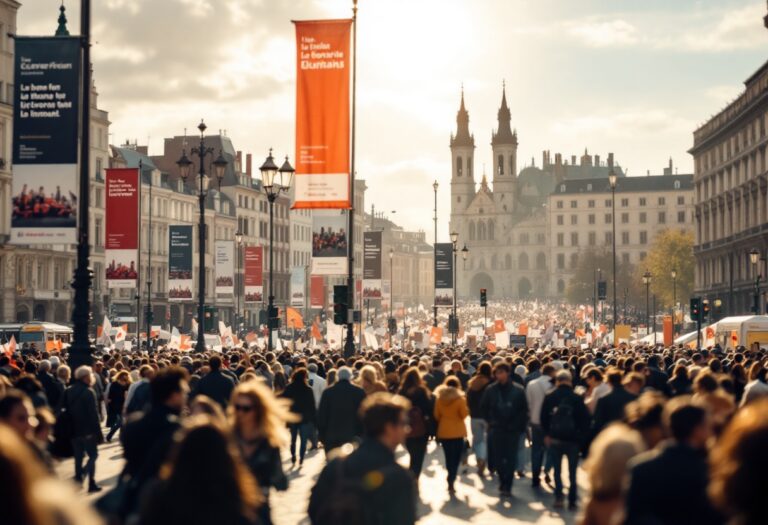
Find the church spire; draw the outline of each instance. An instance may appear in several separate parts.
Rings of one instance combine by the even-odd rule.
[[[460,107],[456,117],[457,125],[457,130],[456,135],[451,137],[451,146],[474,146],[474,138],[469,131],[469,115],[465,105],[463,84],[462,86]]]
[[[492,137],[492,145],[507,144],[517,144],[517,139],[516,135],[511,128],[511,113],[508,106],[506,98],[506,91],[505,80],[503,84],[501,105],[498,111],[497,117],[498,119],[498,126],[497,130]]]
[[[60,37],[65,36],[69,36],[70,34],[67,27],[67,19],[65,13],[66,9],[63,1],[59,9],[60,10],[60,14],[58,18],[58,26],[55,33],[55,36]]]

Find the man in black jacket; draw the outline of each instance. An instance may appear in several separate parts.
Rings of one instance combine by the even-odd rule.
[[[622,384],[623,375],[621,371],[617,369],[610,369],[607,373],[607,382],[612,388],[611,392],[598,400],[595,411],[593,423],[593,429],[592,434],[596,435],[611,422],[623,419],[624,415],[624,409],[626,405],[638,397],[626,390]]]
[[[90,366],[82,366],[75,369],[73,385],[66,389],[61,399],[59,414],[65,411],[69,414],[72,425],[72,443],[74,455],[75,473],[75,482],[83,483],[84,473],[89,478],[89,493],[97,492],[102,489],[95,483],[95,471],[98,454],[98,443],[102,440],[96,395],[91,387],[93,379],[93,372]],[[88,460],[83,468],[83,459],[87,453]]]
[[[707,496],[707,487],[709,479],[706,446],[711,434],[711,427],[705,407],[695,404],[688,395],[671,399],[665,408],[664,419],[673,440],[667,447],[652,450],[633,459],[630,464],[630,483],[626,501],[627,525],[674,525],[686,523],[701,525],[715,525],[723,523],[723,518],[714,510]]]
[[[337,383],[323,392],[320,403],[317,416],[317,422],[319,437],[325,448],[327,454],[333,449],[347,443],[351,442],[362,435],[362,425],[358,415],[359,408],[365,397],[365,392],[360,388],[351,384],[352,372],[348,367],[341,367],[337,373]]]
[[[311,492],[308,511],[310,520],[313,525],[352,523],[359,525],[413,525],[416,519],[416,493],[414,479],[410,472],[398,464],[395,458],[395,449],[404,442],[408,432],[407,415],[411,405],[406,398],[381,392],[369,396],[362,404],[360,412],[365,432],[365,437],[360,447],[346,457],[335,458],[324,468]]]
[[[577,470],[581,445],[588,434],[590,423],[590,416],[582,398],[573,391],[571,373],[567,370],[560,370],[555,377],[555,388],[544,399],[541,414],[541,424],[551,459],[554,463],[555,493],[555,507],[560,509],[563,505],[563,486],[561,474],[562,458],[566,457],[568,461],[569,475],[569,509],[575,509],[577,501]]]
[[[494,375],[496,382],[487,387],[483,395],[480,406],[483,417],[489,424],[489,432],[488,436],[490,461],[499,474],[500,485],[499,492],[502,497],[511,496],[511,490],[515,471],[517,467],[517,446],[528,422],[528,406],[524,391],[521,387],[510,381],[510,367],[505,361],[496,365],[494,369]]]
[[[222,360],[219,356],[215,355],[210,358],[209,362],[210,372],[200,379],[196,387],[193,397],[197,395],[204,395],[219,403],[223,409],[226,409],[231,397],[232,392],[235,387],[235,382],[230,376],[222,372],[221,368],[222,364]]]

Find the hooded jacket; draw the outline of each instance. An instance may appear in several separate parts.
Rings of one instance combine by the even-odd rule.
[[[475,375],[469,382],[467,392],[467,399],[470,415],[473,418],[483,418],[480,405],[484,391],[491,382],[489,378],[483,375]]]
[[[436,435],[438,439],[454,439],[465,438],[467,435],[466,427],[464,421],[469,412],[466,400],[463,393],[459,389],[450,386],[442,385],[435,390],[436,400],[434,410],[434,415],[438,424]]]

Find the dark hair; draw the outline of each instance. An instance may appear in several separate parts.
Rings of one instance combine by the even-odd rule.
[[[502,361],[498,363],[493,367],[493,372],[494,376],[499,370],[506,372],[508,375],[510,372],[510,367],[508,363],[504,361]]]
[[[216,371],[220,370],[222,363],[221,357],[217,355],[213,355],[209,360],[209,366],[212,371]]]
[[[621,386],[623,375],[620,369],[614,368],[610,368],[606,373],[606,379],[609,384],[613,387],[617,387]]]
[[[379,392],[366,397],[360,407],[359,415],[362,422],[366,436],[373,438],[379,438],[385,431],[388,424],[399,424],[404,413],[410,410],[411,403],[404,397],[390,394],[383,392]]]
[[[601,382],[603,381],[603,374],[601,370],[595,367],[591,367],[585,374],[585,379],[587,378],[591,378]]]
[[[664,411],[664,422],[670,433],[676,441],[681,442],[687,441],[693,433],[696,428],[704,422],[707,416],[705,408],[693,402],[691,396],[681,396],[672,399],[667,404]]]
[[[153,405],[159,406],[163,404],[173,395],[181,391],[181,383],[188,380],[188,374],[186,369],[176,366],[172,366],[159,370],[150,383],[151,394]]]
[[[542,366],[541,371],[542,375],[548,376],[555,373],[556,370],[554,365],[551,363],[547,363]]]
[[[417,367],[409,367],[403,375],[399,390],[399,394],[403,395],[416,388],[423,388],[424,384],[420,373]]]
[[[487,361],[482,361],[477,368],[477,375],[481,375],[491,379],[493,369],[491,363]]]
[[[15,408],[17,406],[26,402],[30,402],[29,398],[23,391],[12,388],[5,391],[5,393],[0,399],[0,419],[4,420],[8,419],[11,413]]]
[[[442,384],[449,387],[453,387],[458,389],[461,390],[461,384],[459,380],[456,376],[447,376]]]
[[[302,367],[295,369],[291,377],[291,382],[293,383],[298,382],[307,385],[308,383],[308,372],[306,368]]]
[[[635,400],[626,405],[625,410],[625,420],[628,425],[636,430],[640,431],[657,427],[662,427],[662,417],[665,401],[665,397],[661,394],[657,392],[644,392]]]

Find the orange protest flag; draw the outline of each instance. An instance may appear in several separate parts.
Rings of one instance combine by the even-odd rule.
[[[506,331],[505,323],[502,319],[498,319],[494,321],[494,331],[495,333],[499,333],[505,331]]]
[[[486,345],[486,350],[491,353],[495,353],[497,349],[496,344],[492,342],[487,342]]]
[[[528,325],[527,321],[522,321],[518,326],[518,335],[527,335],[528,333]]]
[[[442,327],[436,327],[432,326],[430,333],[430,344],[435,345],[439,345],[442,341],[443,331]]]
[[[320,341],[323,339],[322,334],[319,327],[317,323],[316,322],[312,324],[312,336],[315,340]]]
[[[582,329],[576,329],[575,334],[577,338],[581,338],[585,337],[585,331]]]
[[[287,328],[304,329],[304,324],[303,319],[301,315],[297,309],[290,307],[288,307],[286,311],[287,323]]]

